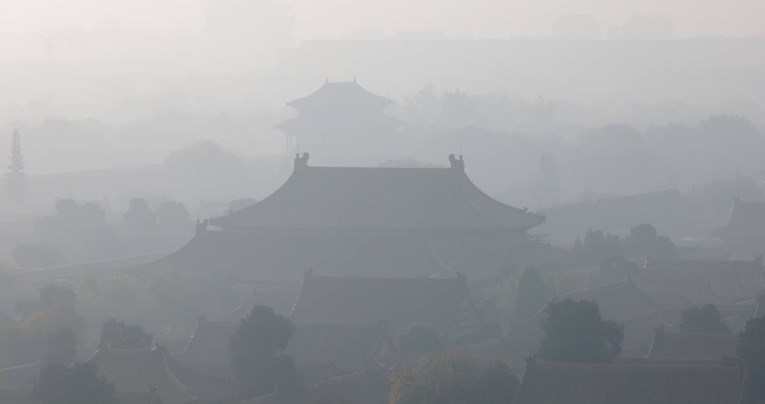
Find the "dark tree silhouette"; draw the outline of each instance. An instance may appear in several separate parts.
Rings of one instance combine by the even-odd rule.
[[[416,363],[402,366],[394,369],[389,404],[455,404],[464,403],[503,404],[512,403],[519,383],[513,372],[505,363],[497,362],[483,368],[477,359],[467,352],[456,350],[428,357]]]
[[[546,304],[547,300],[544,282],[535,267],[527,267],[516,289],[515,298],[513,302],[510,326],[512,334],[522,333],[524,328],[528,327],[533,321],[534,315]]]
[[[302,377],[296,368],[292,359],[284,351],[295,332],[294,327],[288,319],[275,313],[270,307],[257,305],[247,317],[241,323],[230,339],[228,349],[232,365],[240,381],[250,396],[256,396],[271,393],[278,387],[280,394],[297,396],[303,393],[304,389]]]
[[[21,137],[18,130],[14,130],[12,136],[10,161],[6,175],[6,185],[9,196],[12,202],[17,203],[21,202],[24,197],[24,193],[26,189],[26,183],[25,164],[21,144]]]
[[[687,332],[731,332],[723,320],[717,306],[710,304],[702,306],[689,308],[682,311],[680,329]]]
[[[165,228],[176,228],[186,226],[190,224],[190,214],[186,207],[183,203],[174,201],[163,201],[157,209],[156,216],[157,224]]]
[[[604,321],[601,317],[597,303],[592,301],[584,301],[563,300],[559,302],[549,303],[545,309],[545,316],[542,326],[544,334],[541,345],[541,356],[546,360],[553,362],[581,362],[586,363],[609,362],[621,352],[624,326],[612,321]]]
[[[577,238],[574,245],[573,253],[576,258],[583,263],[588,264],[597,264],[607,259],[618,257],[624,257],[626,254],[621,239],[617,236],[590,229],[586,231],[584,238]]]
[[[78,339],[70,328],[59,328],[47,338],[47,345],[40,359],[41,366],[54,365],[69,366],[75,359],[77,353]]]
[[[153,342],[153,336],[145,331],[141,326],[129,324],[112,319],[108,319],[102,324],[100,345],[114,349],[147,349],[151,347]]]
[[[113,387],[107,380],[98,377],[94,365],[86,363],[79,363],[69,367],[58,365],[51,365],[43,368],[33,387],[33,397],[42,404],[118,404]]]
[[[396,337],[397,343],[397,348],[405,352],[419,353],[420,354],[442,350],[443,345],[437,328],[430,324],[414,324],[399,330]]]
[[[14,263],[18,266],[24,268],[40,268],[60,266],[65,264],[66,260],[61,252],[51,244],[42,242],[19,244],[14,248],[12,253]]]
[[[676,247],[672,241],[667,237],[658,236],[656,229],[651,224],[641,224],[630,228],[630,236],[627,241],[630,250],[633,255],[645,255],[653,257],[666,259],[673,258],[677,255]]]
[[[123,213],[123,218],[127,226],[131,229],[137,231],[146,231],[152,228],[156,223],[156,216],[149,206],[145,199],[141,198],[134,198],[129,201],[129,207],[127,211]]]
[[[53,326],[49,331],[50,332],[57,328],[66,327],[72,327],[78,324],[80,319],[76,311],[76,296],[75,292],[67,288],[54,286],[47,286],[39,291],[39,302],[19,301],[16,306],[17,311],[24,316],[29,316],[35,313],[44,313],[46,317]]]
[[[752,402],[765,399],[765,317],[759,317],[747,321],[744,331],[739,334],[740,340],[738,350],[738,354],[746,368],[748,394]]]

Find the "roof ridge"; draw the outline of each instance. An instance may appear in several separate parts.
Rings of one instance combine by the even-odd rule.
[[[169,376],[172,382],[184,393],[196,400],[199,398],[190,392],[186,386],[178,379],[171,367],[168,363],[168,359],[169,355],[164,348],[162,349],[155,349],[161,357],[163,367]]]
[[[603,289],[606,288],[622,284],[631,284],[635,286],[629,277],[626,279],[598,286],[584,289],[555,296],[554,298],[558,299],[590,291]]]

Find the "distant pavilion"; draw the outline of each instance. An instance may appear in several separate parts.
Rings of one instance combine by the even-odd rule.
[[[395,102],[372,93],[360,86],[354,77],[354,81],[342,82],[331,82],[327,80],[323,86],[308,96],[288,102],[286,105],[297,110],[297,116],[275,126],[285,133],[285,148],[288,155],[309,150],[333,163],[358,163],[346,160],[351,156],[372,161],[385,155],[376,153],[389,144],[399,124],[397,120],[385,114],[384,110]]]

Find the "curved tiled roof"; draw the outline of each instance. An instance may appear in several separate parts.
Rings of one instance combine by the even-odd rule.
[[[312,268],[334,275],[427,276],[435,274],[445,274],[449,272],[435,257],[423,235],[415,232],[338,232],[328,231],[314,232],[292,231],[245,232],[229,231],[208,231],[197,235],[185,246],[170,256],[142,268],[149,270],[176,269],[187,273],[215,271],[220,274],[235,274],[244,281],[263,282],[300,282],[305,269]]]
[[[765,202],[751,202],[736,200],[734,204],[727,224],[719,229],[715,230],[714,234],[723,237],[761,237],[765,236]]]
[[[301,292],[291,316],[292,321],[298,324],[367,324],[379,321],[388,322],[393,329],[419,323],[431,323],[443,331],[450,331],[456,326],[468,298],[466,282],[463,278],[440,279],[422,278],[418,279],[396,278],[348,277],[317,276],[309,273],[305,278]]]
[[[99,350],[89,362],[96,365],[98,375],[105,378],[114,385],[116,391],[128,393],[135,392],[145,392],[155,387],[162,401],[167,404],[193,403],[197,398],[181,382],[173,373],[165,355],[161,350],[110,350]]]
[[[276,229],[308,230],[331,229],[388,231],[395,230],[505,230],[524,231],[543,222],[543,217],[498,202],[479,190],[465,174],[460,159],[449,168],[393,168],[347,167],[313,167],[296,165],[296,169],[283,186],[263,200],[249,207],[212,220],[212,224],[230,230],[253,230]]]
[[[685,359],[710,360],[719,360],[725,358],[735,358],[737,354],[736,350],[739,343],[738,337],[729,333],[723,333],[683,332],[677,333],[658,331],[648,354],[652,358]]]
[[[647,362],[618,364],[536,363],[532,361],[527,366],[517,397],[517,404],[665,404],[733,404],[740,403],[744,382],[743,371],[736,365],[703,366],[692,364],[655,363]]]
[[[381,96],[372,93],[362,87],[354,80],[349,82],[327,82],[317,90],[308,96],[288,102],[287,105],[295,108],[299,110],[306,109],[356,109],[360,108],[371,109],[381,109],[388,105],[393,103],[393,101]]]
[[[155,389],[164,404],[178,404],[193,403],[198,401],[207,402],[217,402],[224,399],[229,399],[236,395],[236,386],[229,382],[211,377],[192,370],[169,355],[163,347],[150,350],[123,350],[103,349],[98,351],[88,362],[97,366],[97,374],[113,383],[117,393],[140,393]]]

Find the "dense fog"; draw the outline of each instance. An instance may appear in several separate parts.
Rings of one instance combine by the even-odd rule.
[[[0,194],[0,403],[75,404],[346,404],[761,403],[765,398],[765,85],[765,3],[753,0],[553,0],[544,2],[484,0],[327,0],[163,0],[159,1],[4,0],[0,7],[0,159],[8,162]]]

